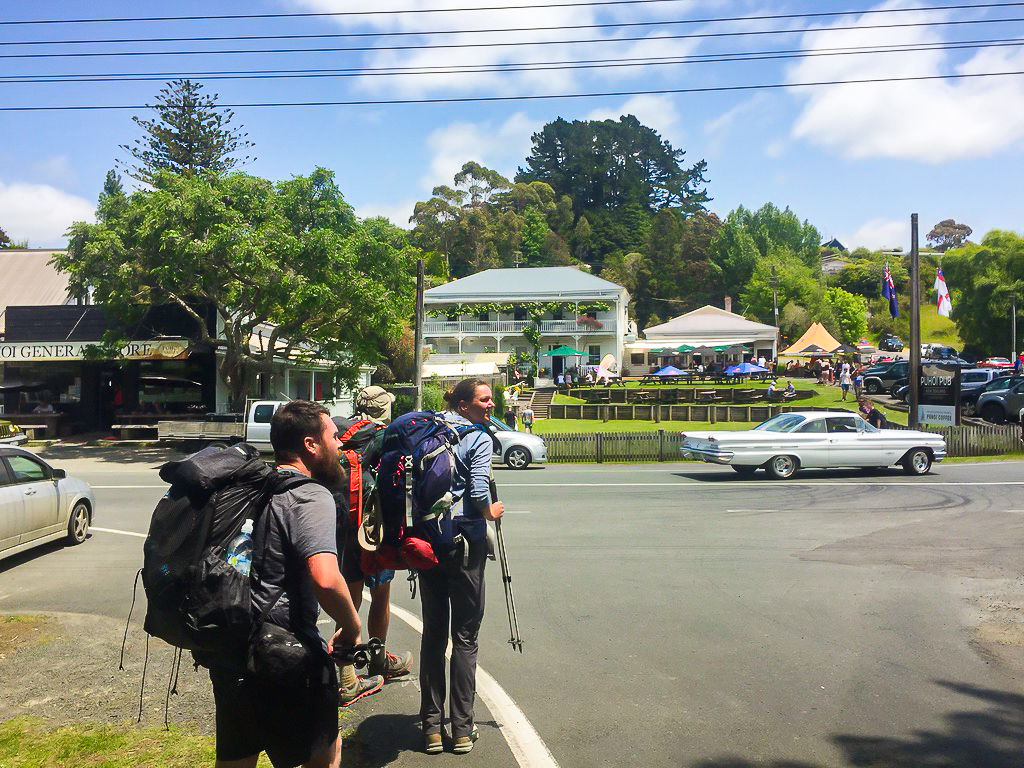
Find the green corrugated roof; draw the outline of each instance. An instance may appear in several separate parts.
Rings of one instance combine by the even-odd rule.
[[[542,267],[538,268],[503,269],[490,269],[425,291],[424,302],[433,304],[455,302],[509,300],[570,300],[598,297],[614,298],[626,290],[611,282],[572,267]]]

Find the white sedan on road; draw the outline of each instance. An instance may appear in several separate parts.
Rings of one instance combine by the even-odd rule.
[[[763,466],[772,478],[787,479],[803,468],[865,467],[878,469],[897,464],[902,465],[906,474],[917,475],[928,473],[932,464],[946,458],[945,439],[941,435],[911,430],[874,428],[858,415],[848,412],[791,412],[778,415],[750,430],[691,434],[684,434],[681,449],[683,457],[731,466],[740,475],[749,476]]]
[[[95,498],[89,483],[68,475],[63,469],[55,468],[31,452],[17,447],[0,445],[0,559],[58,539],[65,539],[70,544],[80,544],[86,540],[95,509]]]

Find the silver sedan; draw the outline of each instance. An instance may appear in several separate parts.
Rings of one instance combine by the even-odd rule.
[[[540,464],[547,463],[546,446],[542,437],[533,434],[515,431],[499,420],[492,418],[488,427],[500,444],[500,452],[496,450],[494,454],[493,463],[504,463],[512,469],[524,469],[532,463]]]
[[[68,544],[76,545],[85,541],[95,512],[95,498],[89,483],[69,475],[62,469],[55,468],[31,452],[17,447],[0,445],[0,559],[58,539],[66,539]]]
[[[946,458],[945,438],[938,434],[900,429],[878,429],[851,412],[792,412],[778,415],[750,430],[682,435],[682,457],[728,465],[743,476],[750,476],[761,466],[775,479],[787,479],[803,468],[865,467],[882,468],[899,463],[909,475],[927,474],[933,464]]]

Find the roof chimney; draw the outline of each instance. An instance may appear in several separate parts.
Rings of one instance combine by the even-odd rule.
[[[732,297],[727,294],[724,298],[724,309],[728,312],[732,312]]]

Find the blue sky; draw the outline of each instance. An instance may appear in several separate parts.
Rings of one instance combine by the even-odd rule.
[[[0,25],[0,107],[130,106],[151,103],[167,78],[191,76],[226,104],[416,100],[707,89],[700,92],[429,104],[340,106],[236,107],[236,122],[245,126],[257,157],[244,171],[277,181],[321,166],[334,170],[344,195],[360,217],[384,215],[405,227],[414,205],[471,159],[511,177],[529,154],[532,134],[554,119],[605,119],[631,113],[686,153],[685,164],[707,160],[711,210],[723,217],[740,204],[753,209],[770,202],[790,210],[849,247],[909,247],[911,213],[920,215],[921,239],[936,222],[951,217],[974,228],[974,240],[993,228],[1019,231],[1024,123],[1024,75],[955,78],[951,75],[1024,72],[1024,20],[1024,6],[937,9],[938,3],[777,2],[660,0],[656,2],[548,7],[548,0],[381,0],[380,4],[334,0],[264,0],[260,2],[20,2],[8,1],[2,20],[327,13],[347,15],[252,19]],[[59,247],[72,220],[90,219],[105,175],[140,133],[130,116],[152,114],[138,108],[88,111],[0,111],[0,228],[35,247]],[[198,72],[350,69],[352,77],[205,80]],[[342,34],[360,37],[74,44],[55,41]],[[8,79],[117,73],[156,75],[149,81],[27,83]],[[632,66],[536,69],[537,63],[584,60]],[[910,77],[934,79],[802,87],[793,84]],[[452,72],[452,66],[483,69],[532,62],[532,71]],[[363,51],[271,53],[269,49],[366,47]],[[47,57],[40,54],[92,53],[139,50],[147,55]],[[865,46],[901,46],[904,51],[863,53]],[[958,42],[999,40],[981,47],[949,47]],[[743,62],[706,59],[771,54]],[[781,88],[714,90],[754,85],[787,85]],[[249,50],[244,54],[209,54],[209,50]],[[858,50],[841,55],[821,55],[836,49]],[[410,67],[427,68],[428,74],[410,74]]]

